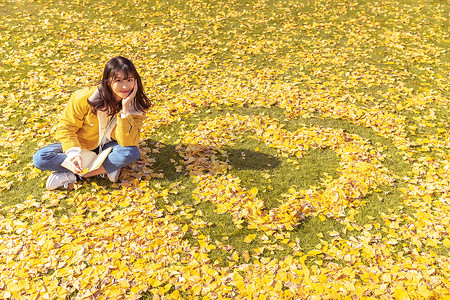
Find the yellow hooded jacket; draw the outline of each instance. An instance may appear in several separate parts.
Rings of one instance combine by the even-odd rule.
[[[76,147],[89,150],[93,150],[99,146],[102,139],[106,134],[108,140],[116,140],[122,147],[133,146],[138,146],[140,136],[140,132],[145,117],[141,111],[136,111],[131,104],[131,113],[125,118],[121,117],[120,111],[115,118],[108,117],[106,112],[97,111],[97,114],[93,114],[90,106],[87,101],[91,97],[99,96],[97,87],[92,87],[79,90],[73,93],[61,117],[56,135],[57,139],[61,142],[64,152]]]

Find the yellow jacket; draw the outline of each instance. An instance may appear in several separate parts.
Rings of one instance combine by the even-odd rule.
[[[140,136],[140,132],[145,117],[142,112],[134,110],[133,105],[129,115],[125,118],[121,118],[121,111],[117,114],[116,118],[108,117],[106,112],[97,111],[97,114],[93,114],[90,106],[87,101],[90,97],[94,97],[98,96],[98,92],[97,87],[92,87],[79,90],[73,93],[61,117],[56,135],[57,139],[61,142],[64,152],[78,146],[83,149],[93,150],[99,146],[102,138],[105,134],[109,140],[116,140],[122,147],[133,146],[138,146]],[[112,126],[108,130],[108,121]]]

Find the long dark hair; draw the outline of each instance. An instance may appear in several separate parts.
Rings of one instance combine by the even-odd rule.
[[[115,101],[111,87],[112,82],[118,77],[120,72],[122,72],[128,77],[133,77],[137,82],[137,91],[133,105],[136,110],[141,111],[147,110],[151,106],[151,102],[145,94],[144,91],[141,79],[133,63],[129,59],[119,56],[109,60],[105,66],[99,90],[100,94],[100,97],[87,101],[92,108],[92,111],[95,115],[98,110],[107,111],[108,115],[111,116],[117,114],[122,108],[122,103]]]

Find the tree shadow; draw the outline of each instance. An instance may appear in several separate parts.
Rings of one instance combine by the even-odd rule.
[[[159,143],[151,140],[147,140],[148,149],[147,153],[143,153],[142,158],[147,167],[151,169],[157,174],[163,174],[163,179],[171,181],[176,181],[181,177],[185,176],[184,164],[183,163],[183,158],[181,157],[176,149],[177,145],[173,144],[169,144]],[[149,162],[145,163],[146,159]],[[179,170],[183,169],[183,171]]]
[[[146,168],[151,169],[157,174],[162,174],[161,178],[171,181],[175,181],[187,175],[185,160],[177,150],[178,144],[167,144],[161,143],[151,140],[146,140],[147,150],[141,157],[141,162]],[[227,163],[237,170],[252,170],[259,171],[277,168],[281,162],[277,157],[260,152],[244,149],[237,149],[231,148],[221,149],[211,148],[194,145],[198,150],[195,154],[195,158],[203,158],[208,159],[211,153],[217,153],[220,160]],[[207,168],[203,171],[208,172]],[[226,155],[223,154],[225,149]]]
[[[234,169],[239,170],[256,170],[260,171],[264,170],[277,168],[280,164],[280,160],[276,157],[271,155],[260,152],[250,150],[246,149],[230,149],[226,149],[228,156],[228,162]]]

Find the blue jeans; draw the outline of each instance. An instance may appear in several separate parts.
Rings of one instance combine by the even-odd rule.
[[[141,155],[137,146],[124,147],[120,146],[116,141],[114,141],[104,145],[103,149],[113,148],[102,165],[108,174],[137,161]],[[61,172],[69,171],[60,164],[68,157],[64,153],[60,143],[55,143],[40,149],[34,154],[33,158],[34,166],[41,170]],[[98,148],[92,151],[98,152]]]

